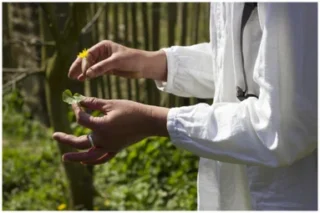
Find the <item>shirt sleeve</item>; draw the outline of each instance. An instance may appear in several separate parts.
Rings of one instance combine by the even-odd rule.
[[[169,48],[164,48],[167,58],[167,68],[168,72],[167,77],[167,82],[155,81],[158,88],[163,91],[174,94],[178,96],[187,97],[210,98],[214,97],[214,86],[212,66],[212,59],[211,48],[210,43],[202,43],[197,45],[187,46],[173,46]]]
[[[277,3],[259,4],[258,8],[260,24],[263,30],[262,38],[254,71],[254,80],[259,86],[260,94],[258,99],[251,97],[241,102],[235,103],[216,103],[212,105],[200,104],[193,106],[169,109],[167,127],[173,143],[177,146],[190,151],[202,157],[230,163],[253,165],[262,165],[270,167],[277,167],[289,165],[306,156],[316,149],[317,145],[317,4],[309,3]]]

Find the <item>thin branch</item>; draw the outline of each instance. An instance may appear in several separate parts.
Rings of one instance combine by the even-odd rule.
[[[104,11],[106,3],[104,3],[99,9],[90,21],[90,22],[87,23],[81,30],[81,34],[84,34],[88,32],[88,31],[98,19],[102,12]]]
[[[22,74],[10,81],[3,85],[3,91],[5,91],[11,87],[11,86],[15,87],[16,83],[22,80],[28,76],[28,74],[26,73],[24,73]]]
[[[3,90],[3,94],[4,94],[9,91],[9,90],[12,86],[14,88],[16,84],[24,79],[29,76],[37,73],[45,73],[42,71],[37,71],[33,72],[26,72],[21,74],[4,84],[2,88]]]

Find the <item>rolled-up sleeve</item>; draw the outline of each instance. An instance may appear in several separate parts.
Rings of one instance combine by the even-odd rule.
[[[259,4],[259,18],[263,33],[258,55],[254,70],[253,80],[259,85],[260,94],[258,98],[251,97],[241,102],[235,103],[224,102],[211,105],[206,104],[170,109],[167,122],[167,126],[171,139],[176,146],[186,149],[202,157],[231,163],[255,165],[262,165],[270,167],[276,167],[289,165],[306,156],[316,149],[317,145],[317,5],[309,3],[279,3]]]
[[[212,60],[211,47],[209,43],[202,43],[197,45],[187,46],[173,46],[169,48],[164,48],[167,58],[167,67],[168,73],[166,82],[156,81],[156,84],[159,89],[165,92],[171,93],[178,96],[187,97],[210,98],[214,97],[214,85],[212,65]]]

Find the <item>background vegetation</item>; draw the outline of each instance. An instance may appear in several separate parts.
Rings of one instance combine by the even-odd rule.
[[[61,154],[72,149],[58,144],[50,138],[54,131],[62,131],[78,135],[87,134],[88,130],[76,124],[72,111],[61,99],[62,90],[66,89],[86,95],[109,99],[113,98],[134,100],[144,103],[170,107],[195,104],[206,100],[180,98],[159,92],[151,80],[130,80],[113,76],[105,76],[82,83],[72,81],[67,78],[68,69],[78,52],[104,39],[109,39],[131,47],[152,50],[173,45],[188,45],[208,41],[208,29],[209,3],[31,3],[3,3],[3,157],[3,210],[62,210],[66,209],[109,210],[196,210],[196,181],[198,158],[190,153],[176,148],[170,143],[169,139],[156,137],[148,138],[123,151],[107,164],[93,167],[61,162]]]

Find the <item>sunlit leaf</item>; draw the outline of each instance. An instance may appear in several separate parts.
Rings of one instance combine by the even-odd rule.
[[[62,100],[67,103],[70,104],[78,103],[84,99],[86,97],[80,94],[76,93],[73,95],[72,96],[72,92],[68,89],[66,90],[62,93]]]

